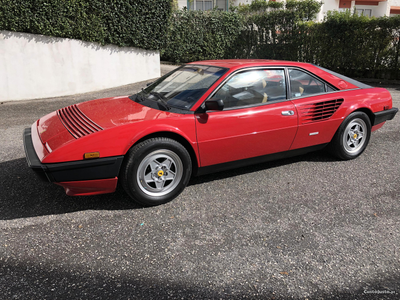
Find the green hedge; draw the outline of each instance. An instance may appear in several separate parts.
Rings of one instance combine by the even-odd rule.
[[[209,11],[188,11],[175,11],[171,17],[170,24],[163,51],[161,53],[163,59],[179,62],[187,62],[197,60],[225,58],[229,56],[229,50],[236,41],[241,31],[242,24],[241,15],[217,10]]]
[[[322,23],[299,21],[290,26],[286,26],[277,35],[275,41],[258,42],[254,47],[255,49],[249,57],[281,59],[311,62],[353,77],[366,77],[400,79],[400,69],[399,58],[400,46],[399,42],[400,32],[400,17],[391,17],[371,18],[364,16],[360,16],[349,11],[344,12],[330,12]],[[259,30],[265,29],[262,23],[257,22]],[[278,22],[275,24],[284,24],[284,22]],[[269,30],[273,37],[273,30]]]
[[[391,17],[371,18],[360,16],[349,11],[328,13],[324,21],[319,23],[312,21],[320,9],[321,3],[313,0],[294,1],[290,0],[283,7],[263,1],[255,1],[253,5],[235,7],[233,12],[224,12],[214,11],[206,12],[178,11],[172,16],[165,45],[162,51],[163,59],[180,62],[209,59],[244,58],[258,58],[300,61],[314,63],[350,76],[380,78],[400,79],[400,66],[399,62],[400,46],[400,17]]]
[[[147,49],[160,49],[164,42],[169,19],[172,9],[172,0],[11,0],[0,0],[0,30],[5,30],[32,33],[60,37],[79,39],[92,42],[98,42],[102,44],[113,44],[121,46],[132,46]]]
[[[162,55],[163,59],[179,62],[207,59],[240,58],[275,58],[284,57],[291,60],[297,60],[299,48],[301,41],[298,34],[301,21],[314,19],[322,4],[314,0],[306,0],[298,1],[290,0],[285,3],[259,0],[255,0],[249,5],[240,5],[236,7],[231,7],[232,12],[210,11],[176,11],[171,17],[168,33]]]
[[[256,11],[246,16],[244,25],[244,29],[238,39],[237,48],[234,52],[237,57],[266,58],[292,60],[298,60],[304,45],[304,37],[300,34],[303,30],[305,21],[314,19],[321,7],[321,3],[311,0],[295,1],[291,0],[286,2],[284,7],[274,9],[267,11]]]
[[[300,23],[304,20],[312,20],[320,10],[321,4],[314,0],[308,0],[298,1],[290,0],[285,3],[279,2],[268,2],[261,0],[255,0],[249,5],[240,5],[236,7],[230,7],[233,12],[209,11],[205,12],[199,11],[176,11],[171,17],[166,43],[162,52],[163,58],[175,61],[185,61],[207,59],[238,58],[266,57],[275,58],[284,56],[296,61],[301,42],[298,35]]]
[[[324,22],[320,24],[314,24],[310,26],[310,31],[312,35],[316,39],[315,46],[317,53],[312,61],[331,69],[336,69],[340,72],[343,72],[350,76],[399,78],[399,57],[400,17],[392,17],[370,18],[347,12],[343,13],[333,12],[329,14]]]

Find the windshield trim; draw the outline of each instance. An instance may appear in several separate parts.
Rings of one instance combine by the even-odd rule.
[[[217,74],[216,78],[211,84],[207,84],[202,93],[191,102],[188,101],[188,106],[182,106],[174,104],[169,100],[175,99],[176,102],[179,98],[172,97],[167,100],[167,104],[170,108],[174,108],[180,110],[186,111],[190,111],[195,104],[208,92],[213,85],[229,71],[229,68],[210,65],[204,64],[184,64],[159,78],[141,91],[136,94],[131,96],[131,99],[136,99],[135,95],[141,94],[147,98],[150,94],[154,92],[155,87],[161,84],[162,82],[173,74],[185,68],[195,68],[197,67],[206,70],[209,68],[214,68],[217,70],[213,73],[210,73],[210,76]],[[184,89],[178,93],[180,94],[186,91]],[[201,80],[198,81],[201,82]]]

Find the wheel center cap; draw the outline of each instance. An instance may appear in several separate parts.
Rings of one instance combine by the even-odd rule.
[[[358,136],[355,132],[353,135],[353,139],[357,139]]]
[[[159,170],[157,173],[158,176],[161,177],[164,175],[164,171],[163,170]]]

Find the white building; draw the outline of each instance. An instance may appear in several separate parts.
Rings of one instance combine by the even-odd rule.
[[[394,16],[400,14],[400,0],[362,0],[358,1],[350,0],[323,0],[323,4],[317,20],[321,21],[328,11],[349,9],[353,11],[354,7],[359,14],[363,14],[367,16],[381,17],[382,16]],[[179,8],[187,7],[190,10],[210,10],[216,7],[222,10],[228,10],[230,3],[234,5],[245,4],[250,4],[253,0],[178,0],[178,4]],[[281,2],[284,0],[275,0]]]
[[[229,8],[229,0],[177,0],[179,8],[187,7],[190,10],[210,10],[216,7],[219,9],[227,11]],[[232,0],[234,1],[230,1],[235,5],[238,5],[239,3],[243,3],[246,1],[242,1]]]
[[[400,0],[362,0],[358,1],[344,0],[325,0],[317,20],[322,20],[328,11],[337,10],[341,11],[342,10],[350,9],[352,12],[355,8],[359,14],[363,14],[366,16],[375,17],[390,16],[394,16],[400,14]]]

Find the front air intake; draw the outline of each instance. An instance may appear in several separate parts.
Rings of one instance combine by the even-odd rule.
[[[77,139],[90,134],[103,130],[103,128],[98,125],[90,119],[75,105],[72,105],[61,109],[56,112],[63,124],[71,134],[75,138]]]
[[[335,99],[337,100],[332,100],[321,102],[309,104],[301,105],[300,107],[301,121],[303,124],[312,122],[325,120],[330,118],[337,110],[343,102],[343,99]]]

